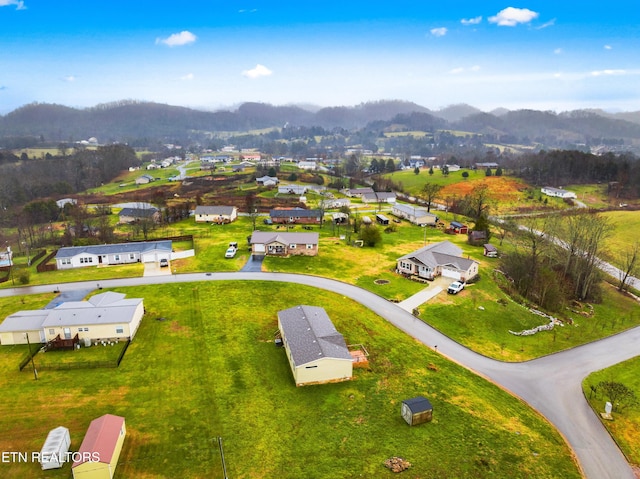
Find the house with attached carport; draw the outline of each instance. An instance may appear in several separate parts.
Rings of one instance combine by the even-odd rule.
[[[414,224],[422,226],[428,225],[429,226],[435,226],[438,222],[439,219],[436,215],[429,212],[425,209],[406,204],[399,203],[395,203],[392,208],[392,214],[397,217],[405,219]]]
[[[93,296],[88,301],[73,301],[65,302],[52,309],[32,310],[19,311],[7,317],[0,325],[0,344],[5,345],[36,343],[45,343],[58,340],[93,341],[100,339],[131,339],[135,336],[144,314],[143,298],[126,298],[125,294],[113,292],[105,292]]]
[[[304,305],[294,307],[278,312],[278,326],[296,386],[346,381],[352,379],[353,369],[353,360],[342,334],[338,332],[324,309],[320,307]]]
[[[401,274],[408,276],[413,276],[424,279],[431,280],[438,276],[441,276],[465,282],[470,280],[478,274],[479,263],[477,261],[461,257],[462,251],[459,247],[448,241],[442,241],[442,242],[431,244],[412,252],[397,259],[397,266],[396,271]]]
[[[564,198],[562,199],[569,198],[573,199],[577,198],[576,192],[569,191],[564,189],[551,187],[541,187],[541,193],[547,195],[545,196]]]
[[[319,234],[312,232],[275,232],[254,231],[250,239],[252,254],[257,255],[280,256],[300,255],[315,256],[318,254],[319,239]]]
[[[109,265],[158,262],[163,259],[170,260],[172,251],[172,240],[162,240],[160,241],[136,242],[116,244],[92,245],[60,248],[55,257],[57,269],[67,269],[90,266]]]
[[[237,208],[234,206],[212,206],[198,205],[195,209],[195,221],[197,222],[218,223],[216,224],[231,223],[237,219]]]

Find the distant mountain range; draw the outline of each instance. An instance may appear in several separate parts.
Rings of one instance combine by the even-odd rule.
[[[35,103],[26,105],[0,117],[0,148],[12,138],[34,137],[46,142],[72,142],[95,137],[102,143],[117,141],[130,143],[166,141],[183,142],[208,138],[227,132],[246,132],[275,127],[321,127],[325,129],[419,130],[428,131],[447,129],[479,134],[500,140],[505,138],[512,142],[530,142],[544,140],[544,145],[554,140],[561,142],[590,143],[600,140],[613,144],[640,145],[640,112],[608,113],[601,110],[578,110],[560,113],[530,110],[511,111],[503,109],[485,112],[466,104],[453,105],[436,111],[406,101],[382,101],[366,103],[352,107],[275,106],[261,103],[243,103],[236,108],[211,112],[163,104],[132,101],[121,101],[83,109],[79,109],[55,104]]]

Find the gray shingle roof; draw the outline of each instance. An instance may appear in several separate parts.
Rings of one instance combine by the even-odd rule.
[[[451,242],[447,241],[431,244],[401,257],[397,260],[411,260],[423,264],[432,268],[439,266],[453,266],[460,270],[466,271],[475,261],[460,257],[462,250]]]
[[[196,206],[195,213],[197,215],[225,215],[229,216],[233,214],[235,207],[231,206],[207,206],[202,205]]]
[[[322,214],[321,210],[313,209],[291,208],[293,209],[272,209],[270,212],[270,216],[273,218],[286,218],[290,217],[311,218],[320,218]]]
[[[83,253],[98,255],[116,254],[137,253],[146,253],[154,250],[158,250],[172,252],[172,240],[161,240],[163,241],[138,242],[115,244],[95,245],[68,247],[64,247],[59,249],[56,255],[55,259],[64,258],[70,258]]]
[[[301,305],[285,310],[279,311],[278,316],[282,329],[281,333],[286,338],[292,357],[295,366],[303,365],[324,358],[340,359],[353,361],[343,337],[336,329],[324,309],[320,307]]]
[[[253,231],[251,238],[251,244],[268,244],[274,242],[278,242],[284,244],[318,244],[319,238],[319,233],[297,232],[284,232],[280,233],[276,232]]]
[[[119,216],[139,218],[149,218],[153,217],[155,213],[159,212],[158,208],[135,208],[125,207],[120,211]]]

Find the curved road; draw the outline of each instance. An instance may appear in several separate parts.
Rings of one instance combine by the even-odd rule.
[[[177,282],[238,280],[287,282],[306,285],[342,294],[362,304],[429,347],[436,345],[439,353],[484,377],[520,398],[547,418],[563,435],[573,450],[585,477],[592,479],[635,479],[634,474],[622,453],[587,403],[582,393],[581,382],[591,372],[606,368],[640,354],[640,327],[573,349],[523,363],[505,363],[479,355],[452,340],[394,304],[372,293],[355,286],[326,278],[294,274],[259,272],[236,272],[232,273],[200,273],[107,280],[99,282],[102,287],[120,287]],[[55,286],[44,285],[0,290],[0,296],[7,296],[51,292]],[[94,282],[63,283],[58,288],[62,293],[98,285]]]

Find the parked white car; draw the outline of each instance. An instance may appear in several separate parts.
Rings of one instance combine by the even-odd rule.
[[[463,290],[465,286],[464,282],[456,281],[452,283],[448,286],[447,292],[450,294],[456,294]]]
[[[232,246],[228,248],[225,253],[225,258],[233,258],[235,255],[238,249]]]

